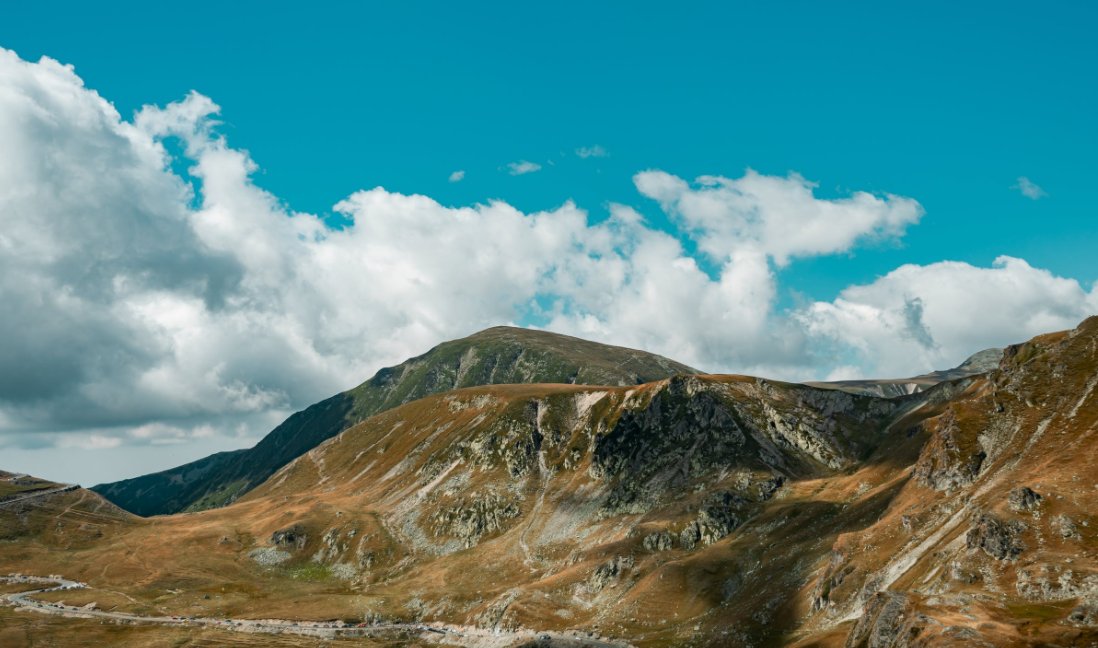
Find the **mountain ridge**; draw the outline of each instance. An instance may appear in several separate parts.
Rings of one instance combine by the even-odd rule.
[[[77,493],[47,494],[18,516],[0,508],[4,527],[33,523],[0,559],[0,568],[38,574],[59,572],[90,584],[85,600],[99,600],[118,590],[134,600],[111,599],[128,610],[156,604],[184,614],[241,618],[447,623],[498,631],[592,632],[643,648],[753,646],[1086,646],[1098,641],[1098,518],[1092,506],[1098,460],[1098,321],[1097,316],[1068,331],[1043,335],[1007,348],[994,371],[941,382],[922,392],[891,399],[746,376],[679,375],[639,385],[504,384],[469,387],[412,400],[357,423],[295,459],[229,506],[190,514],[120,520],[85,533],[67,549],[57,528],[82,529],[84,511],[68,505]]]
[[[636,384],[680,373],[700,373],[693,368],[655,354],[543,331],[498,325],[464,338],[444,342],[421,354],[392,367],[383,368],[362,384],[296,412],[251,448],[217,453],[172,469],[120,481],[92,486],[92,490],[125,509],[143,516],[205,509],[229,503],[259,484],[279,468],[343,430],[372,415],[427,395],[480,384],[531,383]]]

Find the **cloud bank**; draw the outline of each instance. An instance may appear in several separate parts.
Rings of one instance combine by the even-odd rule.
[[[973,351],[1073,325],[1098,309],[1098,290],[1005,256],[986,269],[958,262],[903,266],[869,284],[848,287],[836,299],[779,311],[776,270],[802,258],[843,253],[867,241],[899,238],[924,215],[913,198],[858,192],[832,199],[817,197],[814,184],[799,175],[683,178],[655,169],[634,176],[639,205],[655,201],[677,229],[657,230],[631,205],[610,205],[610,217],[597,222],[575,203],[528,214],[502,202],[448,208],[427,196],[395,194],[379,187],[355,192],[334,206],[351,224],[334,230],[313,214],[296,212],[250,181],[257,164],[217,132],[218,105],[196,92],[168,106],[146,106],[129,121],[81,81],[72,69],[46,57],[34,64],[0,49],[0,300],[0,447],[103,448],[203,441],[228,447],[265,433],[287,413],[359,382],[378,370],[448,339],[501,323],[522,323],[654,351],[707,370],[747,372],[801,379],[849,375],[907,375],[955,364]],[[167,140],[180,141],[183,159],[172,159]]]

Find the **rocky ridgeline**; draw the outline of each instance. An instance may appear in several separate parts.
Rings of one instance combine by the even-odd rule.
[[[1098,566],[1093,549],[1098,545],[1095,510],[1089,505],[1098,486],[1093,468],[1098,462],[1091,436],[1098,428],[1098,318],[1092,318],[1073,331],[1043,336],[1005,349],[999,368],[980,378],[953,383],[951,396],[929,409],[910,433],[927,437],[911,470],[914,478],[898,501],[904,513],[842,539],[820,572],[813,591],[813,610],[831,623],[857,618],[846,646],[1012,645],[1023,642],[1002,629],[1017,626],[1047,634],[1024,645],[1090,645],[1082,637],[1098,638]],[[853,548],[895,547],[882,555]],[[964,615],[983,623],[957,624]]]

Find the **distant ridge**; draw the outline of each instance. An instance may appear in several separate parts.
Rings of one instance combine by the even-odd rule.
[[[972,355],[955,368],[935,371],[915,377],[891,379],[858,379],[852,380],[804,383],[811,386],[830,389],[837,389],[851,393],[880,396],[888,398],[921,392],[942,382],[970,377],[992,371],[998,367],[1004,352],[1003,348],[989,348]]]

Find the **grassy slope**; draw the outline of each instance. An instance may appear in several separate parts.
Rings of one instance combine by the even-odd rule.
[[[367,615],[545,628],[597,627],[607,634],[635,636],[647,646],[681,641],[705,615],[717,622],[735,611],[712,615],[727,577],[724,555],[736,544],[737,533],[699,548],[656,552],[643,548],[643,535],[666,530],[677,534],[691,523],[712,493],[734,491],[746,497],[738,512],[744,518],[785,519],[793,501],[820,496],[813,485],[845,473],[798,448],[764,448],[781,437],[775,425],[828,431],[818,437],[830,460],[851,465],[878,445],[881,420],[895,407],[886,401],[740,377],[700,377],[663,381],[633,388],[598,388],[567,385],[514,385],[468,389],[422,399],[382,413],[332,439],[279,471],[271,480],[228,508],[138,521],[120,535],[61,556],[33,544],[0,558],[0,570],[62,571],[103,591],[120,591],[136,600],[134,610],[163,609],[176,613],[303,618],[362,618]],[[452,532],[476,513],[474,503],[490,493],[514,504],[516,512],[474,538],[469,548]],[[309,539],[284,565],[263,568],[248,557],[250,550],[269,544],[274,531],[298,524]],[[635,562],[599,589],[590,584],[600,567],[620,556],[632,556]],[[792,480],[773,501],[773,515],[758,490],[780,472]],[[651,614],[673,600],[681,618]],[[355,572],[349,581],[334,576],[342,564]],[[748,432],[739,442],[730,442],[734,428]],[[814,504],[830,512],[839,505],[828,502]],[[772,589],[764,580],[744,587]]]
[[[902,645],[1091,645],[1096,630],[1071,619],[1092,594],[1098,567],[1098,524],[1092,504],[1098,465],[1098,323],[1095,317],[1070,333],[1051,335],[1009,349],[1000,371],[895,402],[739,377],[691,377],[625,389],[543,385],[484,387],[429,397],[374,416],[296,460],[227,509],[130,522],[115,534],[58,552],[39,542],[15,542],[0,552],[0,571],[60,572],[178,613],[277,616],[308,619],[381,616],[544,628],[582,627],[632,639],[638,646],[867,645],[873,633]],[[745,495],[740,526],[711,544],[656,550],[643,539],[662,530],[677,535],[722,491]],[[1024,524],[1019,558],[999,561],[965,541],[981,514]],[[247,556],[290,525],[299,525],[308,538],[283,566],[262,567]],[[1009,490],[1027,484],[1044,497],[1036,513],[1015,513],[1004,504]],[[496,519],[468,547],[452,534],[466,522]],[[751,494],[777,472],[787,480],[768,500]],[[736,428],[756,431],[737,446],[727,432]],[[518,508],[513,516],[484,496],[490,493]],[[974,454],[986,453],[978,471],[965,473]],[[961,479],[948,489],[940,477],[960,470]],[[1060,515],[1074,521],[1073,535],[1064,535]],[[478,501],[499,514],[478,518]],[[352,579],[335,577],[341,565],[351,566]],[[59,507],[51,513],[67,523],[68,513]]]
[[[697,370],[652,354],[545,332],[497,326],[463,339],[443,343],[427,353],[395,367],[383,369],[362,385],[327,399],[291,416],[251,449],[220,453],[170,470],[94,487],[95,491],[128,510],[143,516],[211,508],[229,503],[263,481],[288,462],[350,426],[377,413],[427,395],[475,385],[521,383],[561,383],[611,385],[637,384]]]

